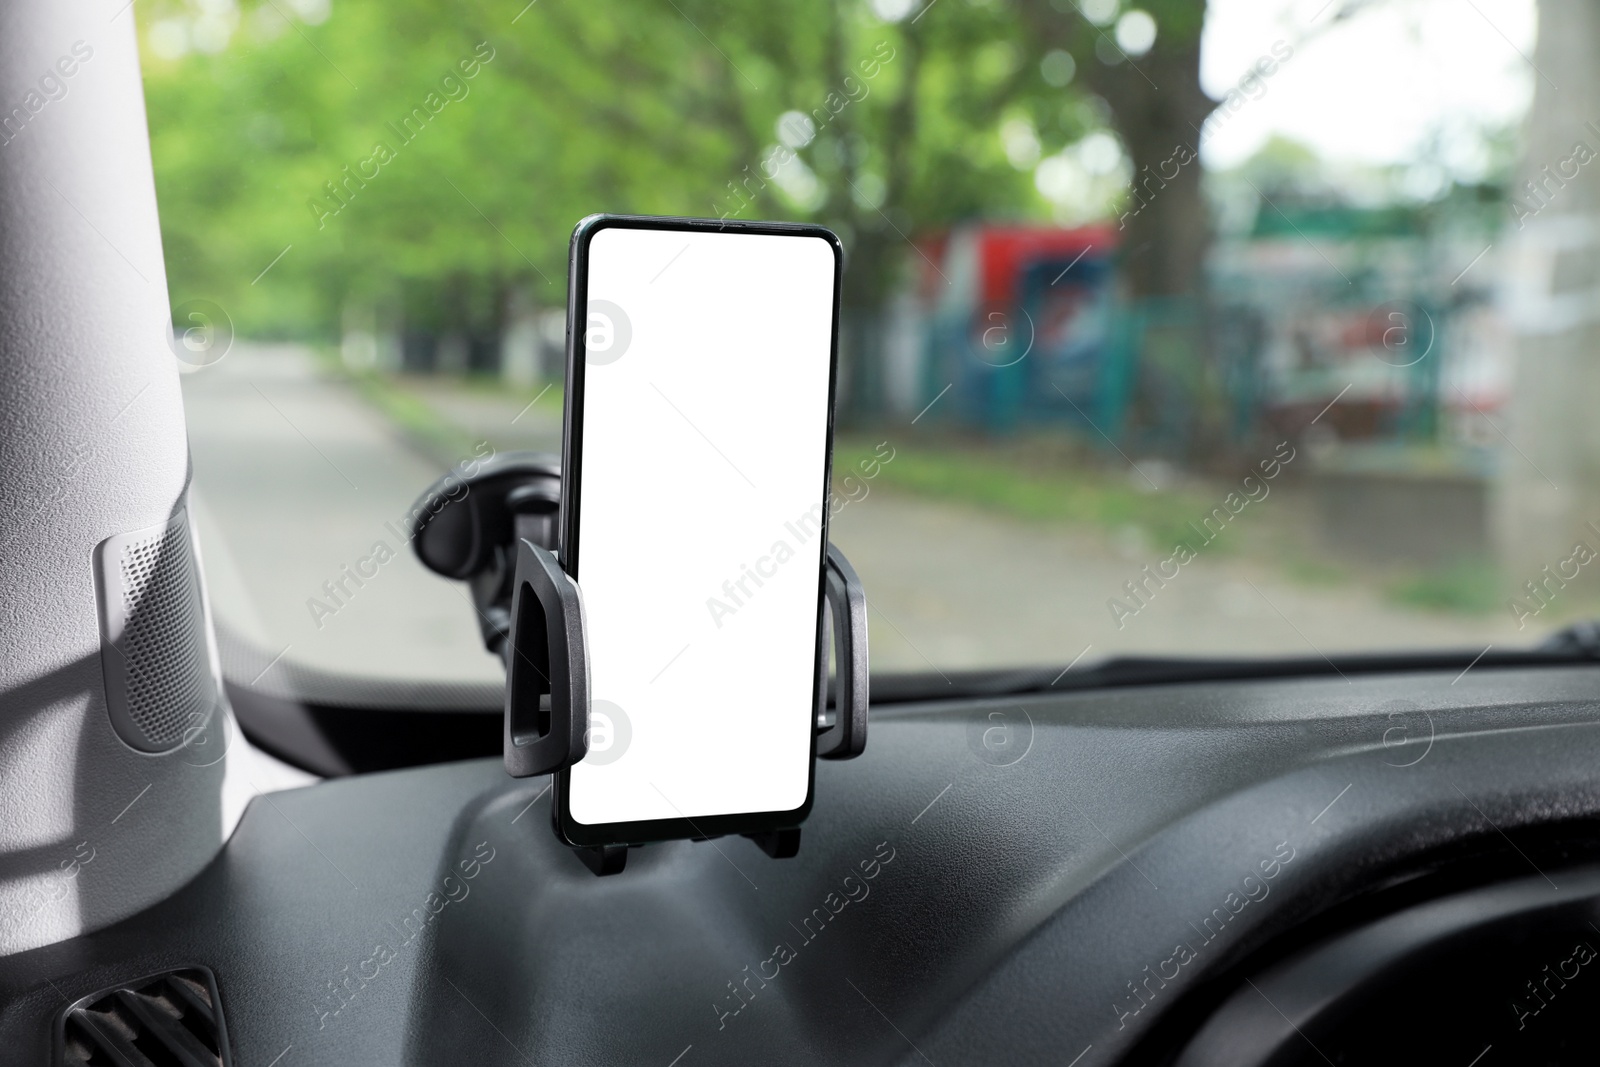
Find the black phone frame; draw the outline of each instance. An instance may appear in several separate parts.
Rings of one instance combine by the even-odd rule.
[[[583,399],[585,382],[589,244],[597,233],[613,228],[807,237],[824,240],[835,255],[822,499],[824,506],[819,537],[816,609],[817,631],[812,676],[815,681],[808,709],[825,696],[828,549],[841,298],[845,256],[841,242],[831,230],[817,225],[690,218],[595,214],[582,219],[574,229],[569,248],[566,366],[562,459],[563,483],[559,516],[560,541],[557,556],[564,571],[579,585],[577,528],[581,505]],[[601,848],[689,838],[700,839],[733,834],[768,834],[797,827],[810,812],[815,795],[817,734],[811,730],[807,790],[803,804],[792,810],[598,824],[576,823],[569,810],[570,766],[554,775],[552,815],[557,838],[576,848]]]

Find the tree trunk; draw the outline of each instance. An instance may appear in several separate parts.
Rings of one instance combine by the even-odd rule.
[[[1203,267],[1212,234],[1198,154],[1201,124],[1216,105],[1199,86],[1200,45],[1197,41],[1159,44],[1137,64],[1127,61],[1108,66],[1094,59],[1088,82],[1105,98],[1134,170],[1129,204],[1121,220],[1123,278],[1131,297],[1199,296],[1204,289]]]

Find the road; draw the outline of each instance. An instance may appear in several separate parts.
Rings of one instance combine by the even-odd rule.
[[[424,571],[405,545],[403,517],[416,496],[446,467],[441,458],[424,459],[349,386],[327,380],[304,349],[240,344],[221,363],[184,377],[206,572],[218,616],[268,650],[309,665],[406,679],[495,680],[499,666],[482,651],[464,589]],[[1463,617],[1397,607],[1372,588],[1297,584],[1271,560],[1204,550],[1163,586],[1154,586],[1137,613],[1115,618],[1107,602],[1115,596],[1133,608],[1122,587],[1168,554],[1129,543],[1095,527],[1021,520],[957,503],[909,495],[868,483],[868,495],[843,507],[834,519],[833,538],[858,568],[870,598],[872,659],[875,670],[946,670],[979,666],[1060,664],[1112,654],[1318,655],[1342,651],[1523,644],[1508,612]],[[429,383],[415,386],[433,408],[465,434],[497,448],[559,449],[560,413],[553,407],[469,387]],[[339,583],[344,567],[383,552],[393,553],[374,577],[331,597],[323,583]]]
[[[287,648],[287,658],[312,666],[398,678],[461,681],[500,678],[499,665],[481,648],[465,588],[432,575],[415,560],[406,541],[405,517],[413,502],[444,469],[408,448],[385,421],[348,386],[326,381],[303,348],[240,345],[215,365],[185,375],[183,382],[193,464],[197,515],[208,587],[217,617],[273,655]],[[376,574],[359,585],[341,575],[344,568],[382,555]],[[346,592],[330,596],[324,584],[342,582]]]

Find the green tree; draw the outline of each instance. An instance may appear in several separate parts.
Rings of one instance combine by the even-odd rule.
[[[860,0],[674,0],[661,4],[398,0],[385,4],[336,0],[330,14],[311,0],[245,0],[230,32],[203,29],[218,9],[189,0],[150,0],[138,7],[146,45],[147,96],[174,300],[206,295],[227,305],[245,332],[332,336],[346,305],[388,306],[416,328],[494,338],[517,292],[549,307],[563,303],[566,241],[575,220],[593,211],[818,220],[838,230],[850,255],[845,298],[846,349],[859,410],[877,406],[876,324],[885,300],[911,269],[933,271],[913,241],[970,219],[1047,219],[1052,206],[1034,189],[1030,160],[1008,157],[999,130],[1008,122],[1033,131],[1039,156],[1057,152],[1107,121],[1117,130],[1136,174],[1194,135],[1212,104],[1197,87],[1201,4],[1168,0],[1151,5],[1159,32],[1143,58],[1127,57],[1067,0],[936,1],[886,19]],[[1132,220],[1127,235],[1129,284],[1137,296],[1195,292],[1209,228],[1196,163]],[[400,121],[432,95],[444,106],[408,138]],[[1043,76],[1056,51],[1074,57],[1077,79]],[[470,79],[458,65],[481,54]],[[213,50],[182,51],[182,37]]]

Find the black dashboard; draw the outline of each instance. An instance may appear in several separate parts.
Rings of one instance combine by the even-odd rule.
[[[1577,1062],[1600,930],[1600,667],[1576,666],[1159,685],[875,707],[865,756],[817,768],[816,802],[797,858],[773,861],[739,837],[635,849],[622,875],[598,879],[550,834],[548,779],[509,780],[497,760],[472,760],[348,777],[255,799],[218,859],[172,898],[109,929],[0,960],[0,1039],[18,1062],[48,1062],[53,1020],[75,998],[175,966],[204,966],[215,975],[236,1064],[254,1067],[363,1063],[803,1063],[1208,1064]],[[1381,1038],[1405,1019],[1410,1037]]]

